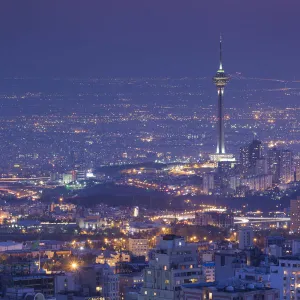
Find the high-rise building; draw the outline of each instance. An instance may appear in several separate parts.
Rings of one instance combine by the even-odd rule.
[[[293,156],[291,151],[289,150],[280,150],[276,148],[275,148],[268,150],[268,169],[270,174],[272,174],[274,183],[289,183],[289,182],[294,180],[293,163]]]
[[[249,147],[247,146],[242,146],[244,147],[240,147],[240,161],[241,173],[244,174],[248,173],[250,167],[249,156]]]
[[[203,192],[204,194],[208,194],[212,191],[214,190],[214,174],[212,173],[207,173],[203,175]]]
[[[238,233],[239,250],[240,249],[246,249],[253,246],[253,237],[254,237],[253,233],[253,229],[249,227],[250,228],[246,227],[248,228],[241,228]]]
[[[267,154],[268,158],[268,170],[269,172],[272,176],[273,183],[279,183],[280,179],[280,150],[276,148],[271,148],[273,149],[269,149]]]
[[[196,244],[187,244],[183,237],[172,235],[165,235],[160,238],[157,246],[150,255],[149,267],[144,269],[144,280],[139,297],[139,300],[152,299],[162,300],[163,299],[180,299],[180,286],[183,284],[193,283],[206,280],[202,274],[202,269],[199,264],[199,258],[197,246]]]
[[[280,182],[283,183],[288,183],[294,180],[293,171],[293,156],[291,151],[289,150],[283,150],[281,151],[280,170]]]
[[[249,145],[241,147],[240,150],[240,160],[241,170],[243,174],[249,173],[258,175],[265,174],[267,173],[267,170],[261,170],[262,167],[265,162],[262,157],[262,144],[261,142],[257,140],[253,140]],[[257,174],[257,172],[260,172],[260,174]]]
[[[257,175],[264,175],[268,174],[268,170],[267,159],[265,158],[261,158],[256,160],[256,163],[254,167],[254,174]]]
[[[300,181],[300,156],[298,153],[295,157],[294,155],[293,161],[294,177],[295,181]]]
[[[298,198],[294,200],[295,199],[290,200],[290,209],[291,223],[290,227],[291,231],[298,233],[300,232],[300,197],[298,197]]]
[[[221,189],[227,189],[230,185],[230,177],[236,174],[236,166],[235,162],[229,161],[219,161],[218,163],[217,174],[218,184]]]
[[[262,157],[262,145],[261,141],[255,140],[253,140],[249,145],[249,160],[250,168],[254,168],[256,164],[257,160],[261,159]]]
[[[261,175],[245,177],[246,178],[241,179],[241,185],[249,188],[249,190],[254,191],[263,191],[272,187],[272,175],[267,175],[269,174],[265,175]]]
[[[225,87],[229,80],[229,78],[225,72],[223,68],[222,61],[222,38],[220,35],[220,55],[219,68],[216,74],[213,78],[213,81],[217,88],[218,98],[218,103],[217,108],[218,106],[217,119],[217,145],[216,154],[211,155],[211,159],[215,161],[233,161],[234,159],[233,155],[229,154],[225,154],[225,146],[224,123],[224,106],[223,102],[224,92]]]

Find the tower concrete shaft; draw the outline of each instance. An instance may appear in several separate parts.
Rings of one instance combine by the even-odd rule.
[[[224,125],[224,109],[223,105],[224,89],[229,80],[229,78],[225,73],[223,69],[222,58],[222,38],[220,35],[220,62],[219,69],[216,74],[213,78],[213,82],[214,82],[217,88],[218,96],[218,103],[217,124],[217,149],[216,153],[219,154],[225,154],[225,146]]]
[[[225,154],[225,149],[224,130],[224,117],[223,100],[224,88],[220,87],[219,89],[218,87],[218,115],[217,126],[218,130],[217,137],[217,149],[216,153],[219,154]]]

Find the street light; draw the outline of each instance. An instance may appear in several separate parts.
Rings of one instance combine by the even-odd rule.
[[[77,269],[78,265],[76,262],[74,262],[71,264],[71,268],[74,270]]]

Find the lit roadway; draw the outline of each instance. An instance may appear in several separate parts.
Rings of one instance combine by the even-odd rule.
[[[16,177],[10,178],[10,177],[8,178],[0,178],[0,182],[13,182],[30,181],[35,181],[37,180],[42,181],[46,181],[50,179],[50,177],[38,177],[30,178]]]
[[[234,224],[250,223],[277,222],[289,222],[291,218],[287,218],[277,217],[279,218],[273,217],[274,218],[266,217],[234,217]],[[152,217],[153,220],[160,219],[171,219],[176,218],[179,220],[183,220],[194,219],[195,217],[195,213],[198,212],[203,212],[203,210],[198,210],[194,211],[169,214]],[[210,210],[213,211],[222,211],[220,210]]]

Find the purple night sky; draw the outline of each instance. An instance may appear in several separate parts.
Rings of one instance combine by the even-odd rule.
[[[218,41],[220,30],[224,37],[224,68],[229,73],[238,71],[248,76],[289,79],[300,78],[299,72],[300,66],[299,51],[300,47],[299,24],[300,0],[253,0],[249,1],[233,0],[153,0],[149,1],[113,0],[82,0],[20,1],[2,0],[1,4],[0,19],[0,76],[20,75],[29,76],[149,76],[212,76],[218,67]]]

